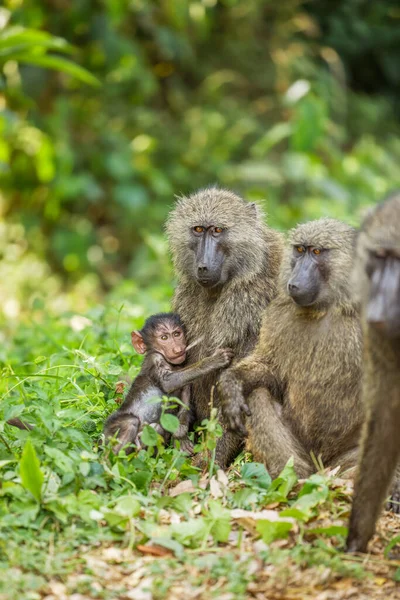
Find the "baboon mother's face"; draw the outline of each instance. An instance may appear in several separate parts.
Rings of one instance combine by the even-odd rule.
[[[193,263],[194,271],[193,275],[199,284],[207,288],[211,288],[226,282],[228,275],[228,270],[224,267],[227,255],[226,240],[227,231],[223,227],[216,225],[207,225],[199,224],[191,228],[190,237],[190,247],[194,254],[194,259]]]

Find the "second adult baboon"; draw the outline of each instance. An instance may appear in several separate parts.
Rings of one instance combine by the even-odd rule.
[[[358,310],[351,297],[349,281],[354,251],[355,231],[344,223],[331,219],[322,219],[301,225],[290,232],[290,244],[283,259],[278,297],[265,309],[259,340],[253,352],[245,359],[222,373],[218,387],[224,416],[232,430],[242,430],[246,413],[249,447],[256,460],[265,463],[272,477],[277,476],[289,458],[293,455],[295,469],[299,477],[307,477],[315,468],[310,453],[320,457],[325,465],[340,465],[344,468],[355,466],[359,433],[363,415],[361,396],[362,339]]]
[[[357,259],[354,272],[362,308],[362,318],[365,337],[365,375],[363,394],[367,409],[367,416],[362,438],[362,452],[357,475],[347,546],[349,551],[366,551],[368,542],[373,533],[376,521],[393,478],[392,499],[392,509],[400,514],[400,470],[398,466],[400,457],[400,239],[400,191],[379,206],[366,218],[359,236],[357,247]]]
[[[228,347],[232,349],[236,358],[242,358],[253,348],[259,332],[262,312],[275,295],[283,243],[282,235],[265,225],[259,206],[249,203],[230,191],[213,187],[179,199],[168,220],[167,231],[175,268],[178,278],[178,284],[173,303],[173,307],[180,315],[186,327],[189,342],[199,338],[203,340],[189,354],[189,363],[196,362],[220,347]],[[193,400],[196,422],[200,423],[211,414],[209,407],[211,390],[219,374],[213,373],[192,384]],[[227,466],[237,453],[244,438],[234,433],[226,433],[218,443],[217,460],[221,466]]]

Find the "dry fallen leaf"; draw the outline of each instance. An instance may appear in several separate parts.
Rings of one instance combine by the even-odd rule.
[[[160,546],[155,544],[153,545],[138,545],[136,549],[144,554],[146,554],[158,557],[172,556],[173,553],[168,549],[162,546]]]
[[[213,476],[210,481],[210,491],[211,495],[214,499],[222,497],[224,495],[220,484],[215,477],[216,476]]]
[[[188,479],[180,482],[174,487],[169,490],[169,495],[173,497],[186,492],[192,493],[196,491],[192,481]]]
[[[122,381],[118,381],[115,386],[115,393],[118,394],[123,394],[125,389],[126,383],[127,382]]]

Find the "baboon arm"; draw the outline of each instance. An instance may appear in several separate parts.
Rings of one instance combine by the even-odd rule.
[[[301,478],[308,477],[313,471],[313,465],[305,450],[292,433],[287,425],[282,421],[278,405],[266,389],[259,388],[253,392],[249,398],[249,403],[251,407],[251,414],[247,421],[249,431],[248,446],[255,460],[264,464],[272,478],[277,477],[286,464],[290,457],[294,457],[294,467],[297,475]]]
[[[398,438],[400,423],[400,402],[398,402],[396,411],[384,410],[379,400],[372,408],[364,428],[362,442],[363,450],[357,473],[347,544],[347,550],[351,552],[365,552],[368,542],[374,531],[376,522],[397,467],[400,456],[400,446],[398,442]],[[399,479],[396,479],[395,484],[399,484]]]
[[[251,409],[245,399],[255,389],[262,386],[276,392],[277,382],[266,364],[259,359],[256,354],[253,354],[239,362],[239,363],[221,374],[218,384],[218,390],[223,417],[229,429],[246,435],[247,433],[243,423],[245,415],[249,416]]]
[[[160,367],[158,371],[158,378],[162,389],[167,395],[187,385],[197,379],[203,376],[218,370],[230,363],[228,359],[224,361],[218,356],[212,355],[201,360],[194,364],[184,368],[174,371]]]

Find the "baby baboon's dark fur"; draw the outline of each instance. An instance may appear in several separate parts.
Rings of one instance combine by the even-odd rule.
[[[168,220],[167,231],[178,283],[173,303],[173,307],[180,315],[186,327],[189,342],[202,337],[202,342],[190,351],[190,362],[195,362],[206,356],[219,347],[229,347],[234,351],[236,360],[242,358],[253,348],[259,332],[262,312],[276,294],[277,281],[283,245],[282,235],[271,229],[265,224],[259,207],[244,200],[230,191],[213,187],[179,199]],[[218,251],[224,254],[220,282],[212,287],[203,287],[196,277],[199,261],[193,229],[198,226],[205,228],[219,228],[223,230]],[[192,395],[197,424],[210,415],[210,392],[218,377],[217,373],[210,375],[192,384]],[[243,442],[243,437],[227,431],[217,446],[217,460],[221,466],[227,466],[238,452]],[[216,393],[213,398],[217,402]]]
[[[392,481],[392,509],[400,514],[400,471],[399,467],[400,449],[400,238],[400,191],[380,205],[366,218],[359,236],[357,247],[357,258],[354,270],[354,278],[362,309],[362,321],[365,339],[365,371],[363,394],[367,410],[367,415],[362,438],[362,451],[357,476],[347,544],[348,551],[366,551],[368,542],[374,531],[376,522]]]
[[[272,477],[276,477],[292,455],[297,474],[304,478],[315,470],[310,453],[320,456],[325,465],[340,465],[344,468],[355,466],[359,433],[363,415],[361,396],[362,339],[358,310],[351,297],[349,281],[352,263],[355,233],[348,225],[332,219],[322,219],[298,226],[290,234],[290,243],[283,260],[278,297],[265,309],[259,340],[251,355],[221,374],[219,385],[222,408],[226,420],[231,427],[237,428],[246,411],[246,399],[252,415],[246,420],[249,433],[248,445],[256,460],[265,463]],[[317,296],[311,303],[298,305],[290,294],[291,287],[297,289],[296,265],[300,255],[310,254],[310,264],[314,265]]]

